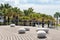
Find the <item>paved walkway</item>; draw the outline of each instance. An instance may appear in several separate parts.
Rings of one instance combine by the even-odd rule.
[[[23,26],[18,26],[14,27],[6,26],[0,26],[0,40],[60,40],[60,30],[53,29],[49,29],[49,33],[47,34],[47,38],[44,38],[40,39],[42,38],[37,38],[36,29],[36,27],[30,27],[30,31],[26,31],[26,33],[24,34],[18,34],[18,29],[22,27],[25,27]],[[29,27],[29,26],[28,25],[28,27]]]

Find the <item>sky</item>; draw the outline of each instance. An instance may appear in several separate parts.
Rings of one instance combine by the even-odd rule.
[[[55,13],[56,12],[60,12],[60,0],[0,0],[0,4],[3,3],[4,4],[5,3],[9,3],[11,6],[21,8],[19,9],[24,10],[30,8],[30,7],[34,9],[34,11],[39,13],[39,12],[44,14],[51,15],[53,16]]]

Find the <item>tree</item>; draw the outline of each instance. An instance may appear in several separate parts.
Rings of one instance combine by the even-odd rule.
[[[36,13],[31,14],[33,13],[29,14],[29,16],[32,20],[33,19],[35,18],[37,20],[41,17],[40,14]]]
[[[60,17],[60,13],[58,12],[57,11],[54,15],[54,16],[57,20],[57,25],[58,23],[58,18]]]
[[[29,11],[25,10],[24,11],[25,16],[28,16],[28,12]]]
[[[11,8],[11,7],[8,3],[6,4],[4,4],[4,8],[9,9],[7,8]]]
[[[34,12],[35,11],[31,8],[29,8],[26,10],[21,11],[20,8],[16,7],[13,7],[7,3],[8,4],[1,4],[0,7],[0,13],[1,11],[0,16],[2,12],[3,16],[4,15],[5,22],[4,23],[5,25],[6,21],[7,20],[9,24],[10,20],[15,20],[13,19],[20,20],[29,20],[27,21],[34,19],[38,21],[38,20],[41,21],[44,16],[44,20],[49,20],[47,19],[53,20],[54,18],[52,16],[40,13]],[[15,16],[14,18],[12,17]],[[18,22],[17,20],[16,23]],[[59,15],[59,14],[58,13],[58,15]]]
[[[3,16],[4,13],[0,12],[0,16]]]
[[[29,13],[33,13],[33,9],[31,8],[29,8],[28,11]]]
[[[33,13],[33,9],[31,8],[27,9],[29,10],[24,10],[25,17],[26,16],[27,16],[32,13]]]
[[[2,3],[0,6],[0,10],[2,10],[4,7]]]

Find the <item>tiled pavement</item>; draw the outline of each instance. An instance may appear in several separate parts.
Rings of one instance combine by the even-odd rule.
[[[18,29],[22,27],[27,27],[25,26],[18,26],[14,27],[6,26],[0,26],[0,40],[60,40],[60,30],[54,29],[49,29],[49,32],[46,36],[46,38],[37,38],[37,34],[36,29],[38,27],[30,27],[30,31],[26,31],[26,33],[24,34],[18,34]],[[28,25],[28,27],[29,27],[29,26]]]

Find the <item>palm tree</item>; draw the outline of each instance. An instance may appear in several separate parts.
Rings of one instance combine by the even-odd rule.
[[[8,12],[10,15],[11,11],[10,10],[11,6],[7,3],[8,4],[1,4],[0,7],[1,9],[0,10],[3,14],[4,12],[4,22],[5,20],[4,25],[6,22],[6,15],[8,17],[8,21],[9,21],[9,19],[8,15],[9,17]],[[8,23],[9,23],[10,22],[8,22]]]
[[[0,6],[0,10],[2,10],[4,6],[3,5],[2,3]]]
[[[25,17],[26,16],[27,16],[32,13],[33,13],[33,9],[31,8],[27,9],[29,10],[24,10]]]
[[[9,9],[7,8],[11,8],[11,7],[8,3],[6,4],[4,4],[4,8]]]
[[[28,11],[29,13],[33,13],[33,9],[31,8],[29,8]]]
[[[60,17],[60,13],[58,12],[57,11],[54,15],[55,19],[56,17],[57,22],[56,22],[58,25],[58,18]]]
[[[14,24],[18,25],[18,16],[15,17],[15,21],[16,23]]]

